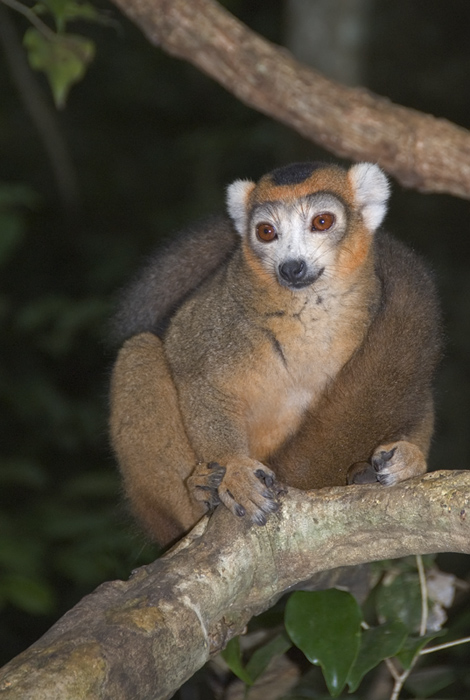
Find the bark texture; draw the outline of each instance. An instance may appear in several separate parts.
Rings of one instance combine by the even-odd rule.
[[[303,493],[290,488],[280,512],[271,516],[266,527],[249,526],[243,519],[236,519],[224,508],[219,508],[208,522],[206,517],[187,538],[160,560],[135,572],[130,580],[105,583],[64,616],[45,636],[0,671],[0,693],[3,700],[129,700],[156,700],[171,697],[177,688],[235,635],[241,632],[250,618],[271,606],[286,590],[324,570],[387,558],[447,551],[470,553],[470,472],[435,472],[390,488],[371,486],[338,487]]]
[[[295,60],[286,50],[265,40],[249,29],[213,0],[113,0],[117,6],[135,22],[150,41],[172,55],[186,60],[213,78],[246,104],[287,125],[331,152],[355,160],[376,162],[405,186],[425,192],[444,192],[470,199],[470,132],[448,121],[394,104],[361,88],[350,88],[326,79],[318,73]]]

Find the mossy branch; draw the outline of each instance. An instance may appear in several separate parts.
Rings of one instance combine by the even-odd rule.
[[[235,635],[241,632],[251,617],[270,607],[285,591],[322,571],[388,558],[447,551],[470,553],[470,472],[435,472],[390,488],[375,486],[336,487],[307,493],[289,489],[279,513],[271,516],[266,527],[252,526],[220,507],[210,519],[204,519],[187,538],[161,559],[136,571],[129,581],[106,582],[63,617],[37,642],[0,671],[1,700],[76,700],[83,697],[89,700],[154,700],[171,697],[177,688]]]

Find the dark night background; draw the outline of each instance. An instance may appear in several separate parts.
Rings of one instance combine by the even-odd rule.
[[[275,166],[294,160],[334,158],[275,122],[245,107],[220,87],[188,65],[168,57],[150,44],[112,5],[100,5],[115,22],[107,26],[80,23],[78,30],[97,41],[97,56],[83,82],[72,88],[66,109],[57,116],[79,184],[79,198],[76,208],[63,206],[43,144],[19,97],[17,86],[0,45],[0,323],[1,329],[0,402],[2,433],[0,463],[0,664],[33,642],[69,607],[104,580],[127,576],[138,564],[152,559],[156,552],[137,531],[123,508],[115,464],[107,442],[107,383],[114,352],[107,341],[107,323],[117,292],[152,248],[187,222],[223,208],[224,186],[237,177],[255,178]],[[377,0],[373,3],[364,44],[366,87],[398,103],[445,118],[470,129],[470,4],[467,0],[404,2]],[[465,468],[469,467],[470,337],[470,203],[448,196],[419,194],[394,184],[387,227],[425,256],[434,268],[443,301],[446,336],[446,351],[437,391],[438,421],[431,462],[434,468]],[[233,0],[224,3],[237,17],[274,42],[286,44],[285,4],[278,0],[265,3]],[[444,565],[465,576],[466,558],[443,559]],[[8,10],[20,38],[28,23]],[[33,74],[52,105],[44,76]]]

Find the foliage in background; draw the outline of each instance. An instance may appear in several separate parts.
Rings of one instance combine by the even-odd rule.
[[[408,698],[427,698],[445,689],[454,697],[467,696],[470,685],[469,673],[463,674],[455,654],[470,642],[470,637],[461,638],[458,631],[461,625],[451,618],[449,629],[444,629],[457,589],[468,591],[468,585],[437,568],[432,556],[380,562],[372,565],[372,580],[375,584],[361,607],[350,593],[335,589],[320,591],[297,591],[288,596],[285,603],[278,604],[273,627],[273,614],[269,613],[268,624],[261,639],[256,631],[263,623],[251,623],[247,636],[233,638],[222,653],[227,666],[245,685],[245,700],[261,698],[282,655],[300,649],[312,665],[321,667],[322,675],[303,669],[285,693],[268,695],[277,698],[345,697],[368,698],[399,698],[405,691]],[[438,666],[431,656],[440,655]],[[297,665],[301,669],[302,665],[297,656]]]
[[[95,54],[95,43],[84,36],[71,33],[68,29],[68,23],[83,20],[98,22],[101,18],[94,6],[89,3],[72,0],[41,0],[34,4],[31,8],[18,0],[1,0],[4,4],[23,15],[32,24],[24,34],[23,43],[27,52],[30,65],[34,70],[42,71],[47,77],[53,96],[55,104],[58,108],[63,108],[72,85],[82,79]],[[42,16],[54,23],[53,29],[48,22],[43,21]]]
[[[17,265],[29,237],[31,220],[45,205],[39,196],[28,186],[0,184],[0,273],[5,284],[0,297],[0,320],[2,336],[2,364],[0,370],[3,438],[0,459],[0,609],[6,622],[0,626],[0,650],[3,658],[21,649],[25,638],[31,640],[51,621],[78,597],[108,577],[126,576],[140,553],[135,547],[138,540],[116,506],[120,498],[115,474],[104,468],[109,460],[102,441],[105,430],[104,378],[94,368],[95,361],[91,352],[87,358],[79,345],[100,347],[103,326],[110,311],[110,300],[89,292],[81,296],[52,284],[50,289],[34,295],[22,294],[22,281],[9,279],[9,269]],[[94,376],[97,391],[91,391],[87,383]],[[35,272],[41,279],[43,274],[39,263]]]
[[[113,20],[112,29],[74,17],[72,31],[97,48],[86,78],[70,91],[59,121],[81,189],[75,210],[60,207],[49,160],[29,116],[21,107],[16,82],[0,50],[0,312],[1,346],[0,381],[2,440],[0,464],[0,663],[15,655],[47,629],[54,619],[106,578],[126,577],[132,568],[156,555],[131,525],[121,499],[117,474],[106,436],[107,379],[115,350],[106,344],[106,325],[116,292],[154,245],[188,222],[222,208],[225,184],[238,177],[255,177],[284,162],[331,157],[270,120],[251,111],[191,67],[162,54],[103,0],[97,11]],[[444,298],[448,342],[438,401],[438,432],[432,457],[434,466],[467,467],[469,450],[470,240],[466,231],[469,204],[449,197],[422,195],[394,190],[388,222],[389,228],[432,260]],[[468,79],[468,3],[458,0],[459,12],[451,13],[437,0],[420,5],[377,0],[371,19],[367,87],[404,104],[448,118],[468,127],[470,93],[464,89]],[[283,43],[283,2],[251,3],[247,0],[233,0],[225,3],[241,20],[273,41]],[[43,3],[50,14],[37,13],[40,20],[55,18],[50,31],[68,33],[72,2]],[[464,650],[453,650],[449,656],[457,688],[468,688]],[[455,635],[469,633],[470,609],[463,603],[451,627]],[[21,39],[31,28],[26,18],[9,11]],[[56,79],[56,101],[62,102],[72,82]],[[50,102],[50,88],[43,74],[33,74]],[[211,697],[198,675],[191,688],[202,686],[201,697]],[[257,673],[264,663],[259,655],[247,673]],[[276,651],[287,643],[283,635],[272,644]],[[447,567],[461,567],[461,560],[446,559]]]

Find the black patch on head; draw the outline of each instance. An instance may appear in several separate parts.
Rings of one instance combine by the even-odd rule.
[[[269,174],[274,185],[293,185],[301,183],[311,176],[311,175],[315,170],[327,167],[327,164],[318,161],[312,162],[295,163],[285,166],[276,169]]]

